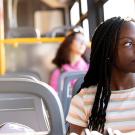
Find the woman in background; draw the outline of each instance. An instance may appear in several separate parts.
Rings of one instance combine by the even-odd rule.
[[[51,86],[57,91],[58,91],[58,81],[60,77],[60,76],[63,72],[78,71],[87,71],[88,67],[88,65],[84,59],[82,57],[86,49],[86,45],[85,38],[82,32],[71,32],[65,39],[60,46],[57,52],[56,56],[53,60],[53,62],[57,67],[54,71],[51,76],[50,83]]]

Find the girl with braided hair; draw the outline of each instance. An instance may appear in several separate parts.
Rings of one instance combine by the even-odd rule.
[[[93,36],[92,40],[90,62],[90,66],[79,91],[72,99],[67,118],[67,120],[70,124],[70,132],[78,133],[80,135],[85,128],[87,128],[91,131],[94,130],[99,132],[103,134],[108,127],[114,130],[118,130],[123,133],[134,132],[135,128],[135,21],[132,19],[123,19],[119,17],[114,17],[107,20],[98,26]]]

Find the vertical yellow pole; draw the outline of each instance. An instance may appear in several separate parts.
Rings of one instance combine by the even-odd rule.
[[[4,44],[0,43],[0,75],[3,75],[5,73],[6,69],[5,63],[6,65],[5,60],[5,48]],[[0,39],[4,39],[4,12],[3,3],[4,5],[3,0],[0,0]]]
[[[4,44],[0,44],[0,75],[4,75],[6,71],[5,62],[5,49]]]

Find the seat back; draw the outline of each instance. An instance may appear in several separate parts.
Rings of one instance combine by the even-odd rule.
[[[37,82],[31,79],[24,78],[10,77],[1,77],[0,80],[0,120],[1,118],[0,124],[7,122],[13,122],[23,124],[30,127],[36,131],[39,132],[43,132],[43,134],[56,135],[56,134],[60,135],[64,135],[65,133],[65,125],[64,116],[61,104],[59,99],[57,95],[53,89],[48,85],[44,83],[39,81]]]
[[[13,28],[9,29],[9,31],[7,33],[6,37],[9,38],[15,38],[30,37],[40,37],[40,34],[38,30],[32,27],[16,27],[18,28]]]
[[[29,71],[22,71],[24,72],[20,71],[22,72],[10,72],[6,73],[3,77],[12,77],[10,78],[14,77],[23,78],[31,79],[37,81],[41,80],[41,79],[38,73],[37,72]]]
[[[78,92],[80,88],[82,83],[83,83],[84,79],[84,76],[83,76],[79,78],[75,83],[73,88],[72,97],[76,95]]]
[[[78,80],[79,78],[83,78],[86,73],[85,71],[81,71],[79,72],[66,72],[62,73],[62,75],[60,77],[58,88],[58,93],[60,100],[61,100],[64,112],[64,114],[65,118],[66,118],[68,111],[70,103],[72,96],[72,92],[74,91],[72,87],[71,86],[71,81],[74,80]]]
[[[66,35],[70,28],[71,30],[71,27],[69,26],[58,26],[60,27],[56,27],[54,28],[50,31],[42,35],[42,36],[49,37],[61,37],[66,36]]]

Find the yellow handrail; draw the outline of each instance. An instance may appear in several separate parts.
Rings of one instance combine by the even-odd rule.
[[[51,38],[47,38],[49,37],[45,38],[19,38],[5,39],[0,39],[0,45],[1,43],[8,44],[16,44],[17,42],[17,44],[32,43],[43,42],[50,43],[61,42],[65,39],[63,37]]]
[[[5,39],[0,39],[0,75],[4,75],[6,71],[5,52],[5,44],[12,45],[16,46],[17,45],[28,43],[35,43],[43,42],[50,43],[61,42],[65,39],[62,37],[58,37],[56,38],[19,38]],[[31,45],[33,44],[29,44]]]

